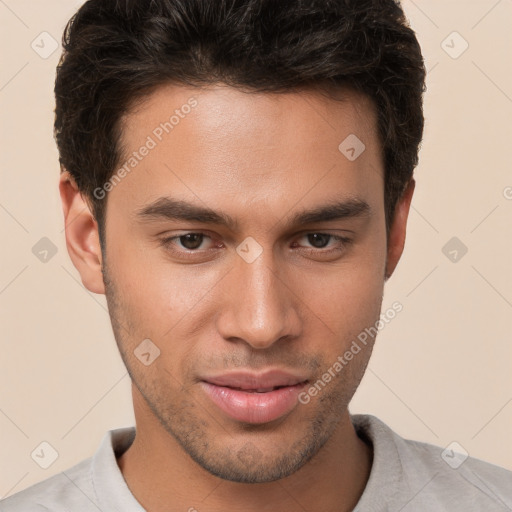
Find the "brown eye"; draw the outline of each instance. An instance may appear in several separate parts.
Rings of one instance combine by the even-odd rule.
[[[182,232],[182,234],[177,234],[160,240],[160,246],[164,248],[165,254],[175,260],[186,261],[198,263],[211,260],[219,254],[219,250],[224,248],[223,244],[208,234],[201,232]]]
[[[185,249],[191,250],[198,249],[201,245],[204,239],[204,235],[200,233],[190,233],[177,237],[180,243]]]
[[[329,242],[332,237],[333,236],[328,234],[322,233],[312,233],[307,235],[308,239],[308,241],[313,247],[318,248],[324,248]]]
[[[164,247],[169,250],[175,252],[179,252],[185,254],[190,250],[190,254],[204,252],[203,249],[209,249],[204,246],[207,240],[211,240],[211,237],[201,232],[189,232],[181,235],[177,235],[162,239],[160,243]]]
[[[340,257],[347,252],[353,241],[349,238],[324,232],[311,232],[305,233],[299,238],[304,242],[294,242],[292,246],[298,248],[309,257],[317,258],[323,261],[328,261],[324,258],[331,259],[334,257]]]

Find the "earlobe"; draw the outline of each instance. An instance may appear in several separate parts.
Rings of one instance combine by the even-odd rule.
[[[88,204],[82,196],[75,181],[68,171],[64,170],[61,174],[59,182],[59,188],[64,215],[66,244],[70,258],[80,274],[83,285],[91,292],[101,294],[105,293],[102,270],[102,256],[97,223]]]
[[[393,273],[398,263],[403,252],[406,236],[406,231],[407,221],[413,194],[415,187],[415,179],[411,178],[395,208],[395,213],[388,238],[387,251],[386,268],[385,279],[387,280]]]

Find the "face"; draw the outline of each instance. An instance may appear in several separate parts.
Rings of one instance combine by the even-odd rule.
[[[363,330],[379,320],[388,253],[384,211],[384,171],[373,106],[367,98],[347,90],[336,101],[311,90],[277,95],[246,93],[224,86],[212,86],[205,89],[164,86],[122,119],[123,164],[134,156],[125,175],[109,187],[106,223],[105,290],[116,340],[146,415],[152,415],[196,462],[218,477],[239,482],[268,482],[292,474],[314,456],[336,432],[371,355],[372,338],[325,386],[317,385]],[[316,382],[318,392],[308,392]]]

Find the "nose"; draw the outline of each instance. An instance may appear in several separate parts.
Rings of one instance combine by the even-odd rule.
[[[279,274],[270,250],[265,250],[255,261],[249,263],[238,257],[234,264],[235,268],[228,274],[229,280],[226,284],[225,298],[221,312],[218,318],[218,329],[224,339],[232,341],[242,340],[255,349],[263,349],[268,348],[278,341],[284,338],[292,339],[298,336],[302,329],[298,297],[293,291],[293,283],[287,282],[284,271]]]

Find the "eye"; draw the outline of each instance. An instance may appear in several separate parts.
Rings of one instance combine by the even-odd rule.
[[[315,248],[324,248],[332,239],[332,235],[327,234],[323,233],[311,233],[306,235],[308,242],[312,244]]]
[[[300,238],[307,239],[307,242],[312,245],[314,249],[318,249],[322,252],[328,252],[341,250],[352,241],[348,238],[339,236],[326,233],[314,232],[316,233],[309,233],[305,234]],[[329,242],[335,242],[329,246]],[[328,251],[322,250],[328,247]]]
[[[199,249],[202,244],[204,240],[205,235],[201,233],[188,233],[177,237],[178,242],[186,249],[190,250]]]
[[[216,250],[223,247],[222,242],[215,242],[212,237],[203,232],[184,232],[184,233],[161,239],[160,244],[165,250],[179,258],[192,258],[196,261],[204,258],[210,259],[216,254]],[[291,244],[292,248],[297,248],[306,253],[312,256],[325,257],[337,257],[342,254],[347,250],[347,246],[352,243],[351,239],[344,237],[327,233],[317,232],[311,232],[303,234],[296,239],[300,241],[305,240],[305,244],[301,244],[296,241]]]
[[[203,247],[201,247],[205,239],[210,239],[210,237],[204,233],[198,232],[190,232],[163,239],[161,242],[162,245],[167,248],[172,249],[172,245],[177,246],[177,250],[183,249],[187,251],[196,251],[199,249],[206,249]]]

